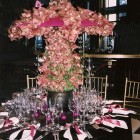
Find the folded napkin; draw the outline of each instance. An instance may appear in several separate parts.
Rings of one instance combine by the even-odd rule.
[[[0,116],[8,116],[8,112],[0,112]]]
[[[107,100],[106,99],[105,104],[112,104],[114,102],[111,100]]]
[[[122,108],[120,104],[111,104],[113,105],[108,105],[104,108],[102,110],[103,114],[111,112],[109,113],[113,113],[126,115],[131,114],[136,114],[136,112],[131,110],[129,110],[126,108]]]
[[[107,100],[106,99],[105,104],[110,104],[117,103],[121,103],[123,101],[119,100]]]
[[[63,138],[66,138],[70,140],[76,140],[74,139],[73,139],[71,130],[70,129],[72,128],[68,128],[65,132],[63,136],[65,137]],[[77,138],[77,140],[83,140],[88,136],[80,129],[79,128],[80,134],[76,134]]]
[[[107,116],[108,117],[105,116],[101,118],[97,116],[92,120],[91,124],[95,123],[100,124],[102,124],[108,126],[112,128],[117,127],[125,129],[128,129],[128,127],[125,121],[121,120],[113,119],[112,118]]]
[[[136,114],[136,112],[132,110],[126,110],[123,108],[117,108],[116,110],[116,108],[112,110],[112,113],[124,114],[125,115],[132,114]]]
[[[0,119],[0,128],[11,126],[13,125],[13,126],[17,124],[18,122],[19,124],[19,119],[17,117],[13,117],[9,118],[6,117],[5,119]]]
[[[5,120],[4,119],[0,119],[0,128],[2,128],[4,124]]]
[[[15,125],[19,123],[19,119],[16,117],[12,117],[8,119],[12,122],[12,125]]]
[[[103,111],[103,114],[111,112],[110,113],[122,114],[126,115],[131,114],[136,114],[136,112],[131,110],[127,110],[123,108],[103,108],[102,113]]]
[[[36,128],[37,130],[40,126],[40,124],[36,124],[38,125],[32,125],[27,128],[19,130],[15,132],[10,135],[9,140],[16,140],[14,139],[21,140],[33,140],[34,137],[36,133]]]

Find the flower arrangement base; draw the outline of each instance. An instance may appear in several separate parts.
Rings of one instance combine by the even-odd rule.
[[[47,101],[53,104],[56,103],[61,103],[63,106],[63,111],[67,112],[68,111],[69,111],[68,105],[69,99],[73,97],[73,90],[69,90],[71,91],[58,92],[52,91],[48,91]]]

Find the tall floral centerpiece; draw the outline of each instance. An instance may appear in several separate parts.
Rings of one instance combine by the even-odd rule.
[[[81,84],[83,84],[82,77],[82,66],[80,62],[80,55],[75,52],[75,50],[78,46],[75,43],[79,34],[81,34],[85,32],[89,35],[94,35],[99,34],[97,35],[107,36],[112,33],[113,24],[109,23],[107,19],[99,13],[90,10],[77,7],[76,8],[67,0],[51,0],[47,8],[42,7],[42,4],[37,5],[31,10],[24,10],[21,16],[21,19],[17,20],[13,23],[9,29],[9,36],[11,40],[21,39],[24,36],[29,39],[36,36],[44,36],[46,44],[45,51],[43,57],[44,61],[42,65],[38,68],[40,73],[38,76],[38,85],[52,91],[59,91],[64,92],[73,89],[77,87]]]

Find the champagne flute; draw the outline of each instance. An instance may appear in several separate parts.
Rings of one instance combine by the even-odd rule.
[[[46,123],[44,127],[42,128],[47,131],[48,131],[48,105],[47,101],[43,100],[42,101],[40,107],[40,109],[43,115],[44,113],[45,117],[45,121]]]
[[[58,121],[57,126],[58,130],[60,126],[60,122],[59,122],[61,114],[63,113],[63,107],[62,103],[57,103],[56,105],[57,117],[57,121],[58,119],[57,123]]]
[[[33,120],[33,124],[37,124],[37,119],[39,116],[39,111],[38,113],[39,108],[39,104],[36,99],[32,99],[30,102],[31,109]]]
[[[69,99],[68,105],[69,109],[72,113],[72,123],[74,123],[74,112],[76,111],[76,107],[74,99]]]

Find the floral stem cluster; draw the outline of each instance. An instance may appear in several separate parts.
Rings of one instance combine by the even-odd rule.
[[[80,61],[80,56],[73,51],[78,47],[75,43],[79,35],[85,32],[89,35],[94,35],[99,34],[97,35],[107,36],[111,34],[113,28],[113,24],[109,23],[107,19],[99,13],[99,14],[90,10],[77,7],[78,8],[73,7],[71,3],[67,0],[51,0],[47,8],[41,7],[37,7],[39,8],[34,7],[32,11],[30,10],[24,10],[24,14],[23,12],[20,20],[16,20],[13,25],[9,28],[9,36],[11,40],[21,39],[24,36],[29,39],[36,36],[44,36],[46,44],[46,50],[43,57],[45,58],[43,65],[39,67],[40,74],[38,76],[38,85],[46,88],[50,90],[59,91],[65,91],[73,89],[82,83],[82,67]]]

